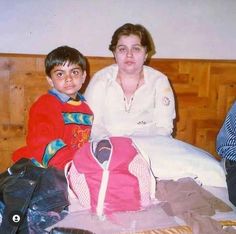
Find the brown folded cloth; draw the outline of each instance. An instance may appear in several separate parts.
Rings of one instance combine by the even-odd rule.
[[[191,178],[182,178],[177,181],[169,180],[162,180],[157,182],[157,189],[156,196],[158,200],[163,201],[162,206],[163,210],[169,215],[178,217],[184,220],[187,225],[192,229],[193,234],[228,234],[236,231],[231,229],[224,230],[221,224],[217,221],[211,218],[210,216],[214,215],[216,210],[224,212],[232,211],[232,208],[225,203],[223,201],[204,189],[200,186]]]
[[[156,196],[158,200],[167,202],[170,204],[164,204],[163,209],[170,215],[178,215],[190,210],[195,212],[198,214],[206,215],[210,215],[210,216],[214,215],[216,210],[224,212],[232,211],[232,208],[220,199],[216,197],[208,191],[204,189],[200,186],[191,178],[182,178],[177,181],[169,180],[161,180],[157,182],[157,189]]]
[[[198,214],[194,212],[188,211],[189,212],[185,212],[181,217],[186,223],[187,225],[191,227],[192,231],[193,234],[222,234],[226,233],[223,229],[222,225],[217,221],[208,216],[203,216]]]

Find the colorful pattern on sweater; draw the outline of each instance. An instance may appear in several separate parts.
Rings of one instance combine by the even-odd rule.
[[[86,125],[90,125],[91,127],[93,119],[93,118],[94,117],[88,114],[80,113],[62,113],[65,125],[66,124],[73,124]]]
[[[45,152],[43,156],[42,161],[43,166],[47,167],[48,165],[48,163],[52,157],[56,154],[56,152],[66,145],[63,141],[64,140],[58,139],[54,141],[53,141],[47,145],[46,150],[45,148]]]

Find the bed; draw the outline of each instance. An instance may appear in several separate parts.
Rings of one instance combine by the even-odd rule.
[[[51,230],[54,227],[62,227],[88,230],[98,234],[118,233],[122,234],[135,233],[145,234],[160,233],[192,233],[197,234],[212,233],[216,234],[231,233],[236,233],[235,225],[236,227],[236,209],[228,199],[224,170],[223,165],[207,152],[194,146],[178,140],[159,136],[155,138],[148,138],[143,139],[137,138],[133,138],[134,143],[146,159],[150,160],[155,177],[156,183],[156,198],[150,206],[139,211],[121,212],[114,213],[110,216],[100,216],[93,214],[88,210],[76,211],[76,201],[71,203],[68,215],[63,219],[47,230]]]
[[[150,234],[159,233],[163,234],[168,233],[179,233],[183,234],[188,233],[197,233],[201,234],[208,233],[224,233],[222,232],[209,232],[209,230],[214,230],[213,225],[209,227],[204,229],[205,232],[199,232],[200,228],[207,227],[201,224],[199,228],[196,224],[192,227],[186,224],[183,220],[176,216],[168,216],[164,211],[160,205],[157,204],[152,207],[142,211],[136,212],[117,213],[111,220],[106,219],[101,221],[97,216],[93,215],[86,211],[76,212],[72,212],[61,221],[46,230],[50,230],[54,227],[64,227],[82,229],[89,230],[95,233],[102,234],[123,233],[121,234],[136,233]],[[232,207],[232,211],[222,212],[217,211],[215,215],[209,217],[215,220],[219,222],[219,225],[221,225],[225,228],[230,226],[231,232],[229,233],[236,233],[236,228],[233,232],[233,227],[236,226],[236,210]],[[227,199],[226,192],[226,188],[212,187],[203,187],[214,194],[230,205]],[[204,216],[205,221],[208,217]],[[211,223],[208,221],[209,225]],[[191,229],[194,228],[194,231]]]
[[[211,192],[227,204],[221,211],[217,210],[215,214],[211,216],[201,215],[195,215],[195,220],[192,225],[188,225],[178,216],[168,216],[163,208],[162,203],[158,203],[144,210],[137,212],[127,212],[114,214],[112,218],[101,219],[97,216],[92,214],[87,211],[79,211],[70,212],[64,219],[47,229],[49,231],[53,229],[53,227],[59,227],[80,229],[89,230],[94,233],[101,234],[107,234],[118,233],[123,234],[134,233],[151,234],[179,233],[183,234],[192,233],[196,234],[213,233],[215,234],[220,233],[236,233],[236,229],[232,229],[236,226],[236,217],[235,208],[230,203],[227,198],[227,189],[222,187],[204,186],[204,189]],[[223,228],[230,228],[230,232],[223,232]],[[185,178],[186,180],[191,179],[189,178]]]

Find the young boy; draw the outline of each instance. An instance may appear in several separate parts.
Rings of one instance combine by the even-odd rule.
[[[19,149],[14,152],[12,158],[14,162],[21,158],[31,158],[42,164],[45,167],[53,166],[59,169],[63,169],[66,163],[72,159],[75,151],[81,147],[89,139],[90,135],[93,118],[93,113],[85,101],[84,97],[78,92],[85,80],[86,76],[86,59],[81,53],[74,48],[66,46],[62,46],[55,49],[48,54],[45,60],[45,69],[47,81],[52,88],[48,93],[41,96],[32,106],[29,113],[28,134],[26,139],[27,145]]]

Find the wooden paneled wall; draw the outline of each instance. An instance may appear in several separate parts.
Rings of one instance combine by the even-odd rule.
[[[177,118],[176,120],[175,137],[199,147],[211,153],[216,157],[215,146],[215,142],[216,136],[228,110],[236,96],[236,61],[203,60],[177,59],[153,59],[149,65],[164,73],[168,76],[174,90],[176,97]],[[44,70],[44,56],[40,55],[4,54],[0,54],[0,172],[4,170],[12,164],[11,159],[11,153],[17,148],[24,145],[27,131],[27,125],[28,111],[33,101],[40,95],[46,92],[49,88],[45,79]],[[96,57],[88,57],[90,78],[95,71],[96,71],[114,62],[112,58]]]

